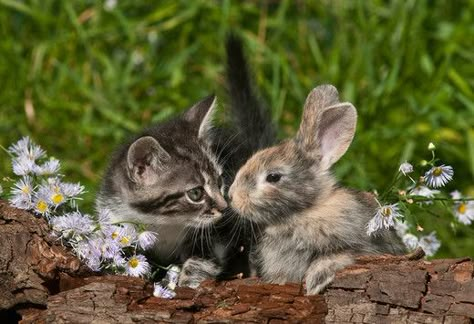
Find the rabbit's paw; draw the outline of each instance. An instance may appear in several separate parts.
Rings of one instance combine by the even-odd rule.
[[[311,263],[306,273],[305,280],[306,278],[306,291],[307,295],[314,295],[319,293],[323,291],[333,280],[335,276],[336,271],[342,269],[348,265],[353,263],[352,255],[347,254],[337,254],[335,255],[327,256],[316,259]]]
[[[215,279],[221,271],[220,267],[212,261],[199,258],[189,258],[183,265],[181,273],[179,278],[178,285],[193,288],[197,288],[201,282],[207,279]]]

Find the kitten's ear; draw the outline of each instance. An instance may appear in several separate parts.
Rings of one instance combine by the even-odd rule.
[[[213,113],[216,107],[216,95],[210,95],[197,103],[186,111],[183,115],[183,118],[194,125],[198,131],[198,138],[204,138],[208,136],[210,132],[212,125],[212,119]]]
[[[170,157],[168,153],[158,142],[156,139],[150,136],[145,136],[138,139],[129,147],[127,155],[127,163],[130,179],[134,182],[141,185],[150,185],[156,182],[158,176],[157,172]]]
[[[357,119],[357,113],[355,107],[350,103],[340,103],[338,93],[335,87],[328,85],[323,85],[315,88],[309,95],[306,100],[304,108],[303,117],[296,139],[297,143],[301,146],[303,150],[320,159],[320,165],[323,170],[328,169],[344,155],[351,143],[354,137]]]

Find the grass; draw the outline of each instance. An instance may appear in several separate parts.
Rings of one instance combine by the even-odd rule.
[[[296,132],[305,97],[315,85],[328,82],[337,86],[344,100],[353,102],[358,109],[359,119],[355,142],[335,169],[343,184],[364,190],[383,189],[400,163],[406,160],[416,162],[430,156],[425,146],[431,141],[437,144],[439,158],[455,168],[455,181],[448,186],[474,196],[474,23],[474,1],[439,2],[423,1],[290,1],[161,1],[157,4],[120,0],[114,9],[107,11],[103,1],[0,0],[0,79],[2,83],[0,94],[0,145],[7,146],[27,134],[51,154],[63,161],[63,171],[69,180],[82,182],[89,190],[83,206],[91,212],[95,193],[108,158],[114,147],[130,134],[149,124],[169,118],[209,93],[216,92],[225,101],[223,44],[226,32],[233,28],[244,36],[259,88],[272,109],[283,138]],[[436,229],[443,243],[438,257],[474,255],[474,227],[451,226],[452,216],[420,216],[418,221],[427,230]],[[11,175],[8,156],[0,155],[0,174]]]

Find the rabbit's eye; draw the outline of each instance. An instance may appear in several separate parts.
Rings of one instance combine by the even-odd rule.
[[[199,202],[203,197],[204,190],[203,187],[197,187],[192,189],[191,189],[186,192],[187,197],[193,202]]]
[[[281,178],[281,174],[277,173],[269,173],[266,178],[266,181],[270,183],[274,183],[278,182]]]

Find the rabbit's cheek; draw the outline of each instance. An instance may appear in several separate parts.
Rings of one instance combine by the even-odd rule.
[[[274,200],[272,199],[277,199],[280,195],[280,189],[272,185],[266,185],[261,191],[261,198],[269,199]]]
[[[249,209],[251,203],[249,195],[246,192],[238,190],[234,190],[232,193],[231,200],[231,205],[242,213],[247,213]]]

